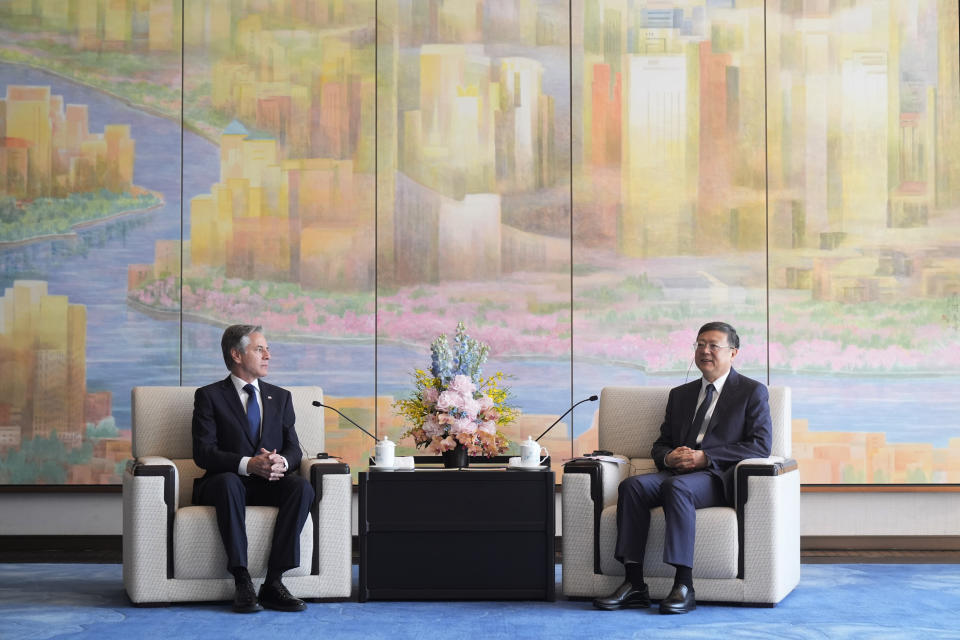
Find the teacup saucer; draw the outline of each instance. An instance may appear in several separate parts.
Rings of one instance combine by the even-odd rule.
[[[371,465],[367,468],[371,471],[413,471],[416,469],[411,466],[383,466]]]
[[[547,470],[548,468],[539,463],[535,465],[527,465],[508,463],[507,468],[512,470],[535,471],[540,471]]]

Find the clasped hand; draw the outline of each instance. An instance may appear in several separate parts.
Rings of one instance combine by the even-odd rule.
[[[666,456],[665,461],[668,466],[678,471],[687,472],[696,470],[706,468],[707,464],[707,460],[706,456],[702,450],[694,449],[684,446],[676,448]]]
[[[276,481],[283,477],[285,473],[285,464],[283,459],[275,450],[271,451],[261,448],[260,453],[249,459],[247,467],[249,473],[257,475],[271,481]]]

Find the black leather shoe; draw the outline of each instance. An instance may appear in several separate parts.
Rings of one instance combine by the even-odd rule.
[[[597,608],[604,610],[617,610],[627,608],[649,608],[650,602],[648,587],[644,584],[639,588],[635,587],[630,581],[625,581],[610,595],[602,598],[598,598],[593,601],[593,605]]]
[[[693,588],[682,584],[675,584],[667,597],[660,601],[659,612],[662,614],[684,614],[696,609],[695,592]]]
[[[252,581],[248,578],[245,580],[236,580],[236,590],[233,602],[233,611],[239,613],[254,613],[262,610],[263,608],[259,603]]]
[[[306,610],[306,604],[301,600],[293,596],[279,580],[271,585],[263,584],[260,589],[259,596],[260,604],[269,609],[293,612]]]

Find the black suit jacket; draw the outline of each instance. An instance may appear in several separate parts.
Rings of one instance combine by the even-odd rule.
[[[769,456],[772,442],[772,427],[766,386],[731,369],[718,400],[700,447],[710,459],[706,470],[721,479],[728,503],[732,504],[734,484],[733,474],[736,463],[748,458]],[[659,437],[653,445],[651,454],[659,469],[665,469],[664,457],[675,448],[693,441],[699,430],[692,425],[701,384],[701,378],[670,390],[664,421]]]
[[[284,389],[260,380],[259,386],[263,408],[262,425],[259,441],[254,442],[249,432],[246,414],[238,393],[228,375],[227,379],[196,389],[192,426],[193,454],[195,463],[207,473],[195,482],[195,489],[206,477],[223,472],[237,472],[241,458],[245,456],[254,456],[263,448],[269,451],[275,450],[288,461],[288,472],[295,472],[299,467],[302,455],[295,427],[295,415],[290,392]]]

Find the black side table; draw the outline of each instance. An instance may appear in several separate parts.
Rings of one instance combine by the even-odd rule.
[[[535,472],[500,469],[425,469],[413,471],[371,471],[359,473],[359,600],[545,599],[555,600],[554,543],[555,520],[554,473],[547,468]]]

